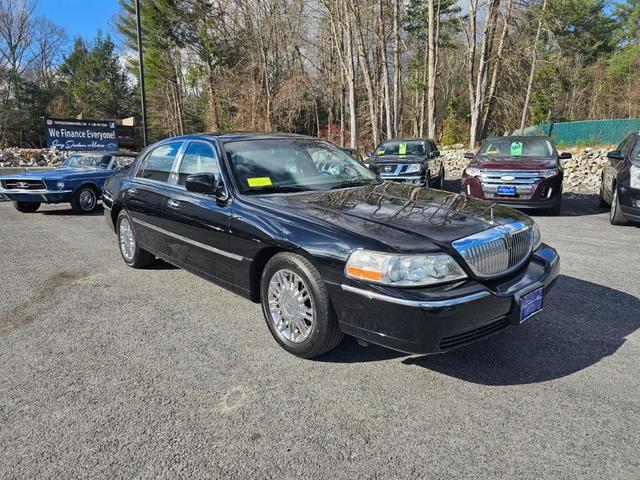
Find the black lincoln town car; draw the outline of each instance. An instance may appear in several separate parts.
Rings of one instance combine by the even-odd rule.
[[[512,324],[519,324],[542,310],[546,293],[560,271],[557,251],[541,242],[539,229],[530,217],[509,208],[457,194],[384,180],[332,144],[310,137],[280,134],[225,134],[186,136],[164,140],[147,148],[129,171],[112,176],[105,185],[104,198],[106,220],[116,232],[123,260],[133,268],[145,267],[159,257],[261,304],[267,324],[276,341],[287,351],[308,359],[333,349],[345,334],[408,353],[439,353],[455,348],[492,334]]]

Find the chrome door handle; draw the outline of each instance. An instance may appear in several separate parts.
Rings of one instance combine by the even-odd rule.
[[[169,199],[167,202],[167,206],[174,209],[178,209],[180,206],[180,202],[177,201],[172,199]]]

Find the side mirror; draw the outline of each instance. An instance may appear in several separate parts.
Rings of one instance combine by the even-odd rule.
[[[199,173],[190,175],[186,178],[185,187],[187,191],[215,196],[217,198],[221,200],[226,200],[227,196],[225,190],[218,187],[218,183],[214,175],[210,173]]]
[[[607,153],[607,157],[610,159],[617,160],[622,160],[624,157],[621,151],[619,150],[615,150]]]
[[[431,158],[436,158],[440,156],[440,152],[438,150],[434,150],[436,151],[431,152]]]
[[[474,152],[470,151],[466,152],[465,151],[464,158],[467,159],[471,159],[475,158],[475,156]]]
[[[373,157],[375,154],[375,152],[370,152],[366,155],[369,157]]]
[[[563,152],[559,154],[559,159],[563,160],[570,159],[572,158],[572,154],[568,152]]]

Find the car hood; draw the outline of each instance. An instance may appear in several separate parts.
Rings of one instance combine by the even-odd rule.
[[[508,157],[490,158],[476,157],[470,162],[469,166],[485,169],[498,169],[521,170],[535,170],[557,168],[558,166],[558,162],[555,158],[541,157],[533,157],[525,159],[521,157]]]
[[[0,178],[23,179],[55,179],[64,178],[68,176],[78,177],[83,176],[95,176],[97,172],[105,172],[105,169],[91,168],[82,168],[60,167],[55,169],[39,170],[29,171],[22,173],[5,175]]]
[[[324,222],[333,228],[340,227],[385,244],[392,250],[427,251],[434,245],[447,246],[453,241],[502,224],[507,224],[522,220],[529,221],[527,216],[512,209],[487,202],[456,194],[428,188],[417,187],[395,182],[382,183],[346,189],[288,195],[266,195],[260,197],[264,205],[269,205],[279,212],[286,212],[301,218]]]
[[[399,156],[397,155],[387,155],[383,156],[370,157],[364,162],[368,164],[391,163],[423,163],[427,157],[422,156],[408,155]]]

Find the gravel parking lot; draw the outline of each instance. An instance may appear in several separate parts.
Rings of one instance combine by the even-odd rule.
[[[335,351],[316,361],[301,360],[280,349],[267,330],[259,307],[184,271],[162,264],[147,271],[126,268],[101,214],[80,217],[64,206],[45,206],[36,214],[18,214],[9,203],[0,203],[0,478],[392,478],[640,478],[640,299],[640,228],[613,227],[594,199],[568,199],[561,217],[537,216],[545,241],[559,249],[563,264],[561,278],[546,303],[545,312],[524,325],[446,355],[411,357],[377,347],[361,347],[350,337]]]

